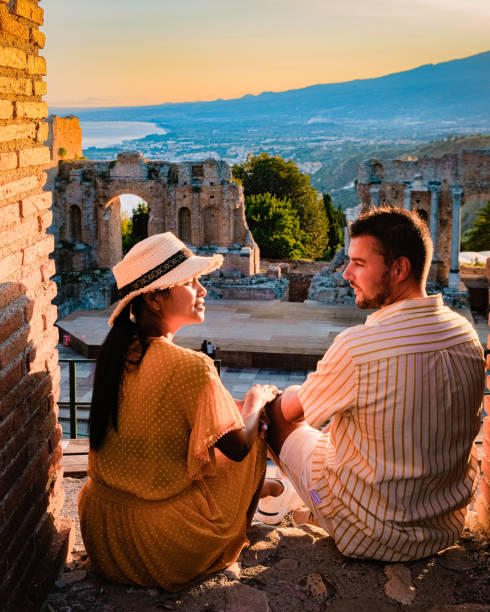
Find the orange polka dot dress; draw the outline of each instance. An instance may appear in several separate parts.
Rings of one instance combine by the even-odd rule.
[[[243,462],[233,462],[212,446],[227,432],[243,427],[243,421],[234,400],[221,382],[212,361],[203,354],[179,347],[163,338],[155,338],[151,343],[141,363],[124,373],[118,417],[118,430],[110,429],[101,449],[89,452],[88,479],[78,498],[81,529],[87,552],[95,570],[108,581],[160,587],[172,591],[179,590],[207,573],[219,570],[233,563],[246,543],[247,518],[253,510],[252,500],[262,484],[266,462],[265,444],[258,438]]]

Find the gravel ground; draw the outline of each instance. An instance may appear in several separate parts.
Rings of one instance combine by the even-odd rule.
[[[97,577],[90,569],[79,530],[77,514],[77,495],[85,479],[64,478],[65,502],[63,515],[76,521],[76,541],[72,557],[50,594],[45,607],[48,612],[75,612],[79,611],[112,612],[143,612],[157,610],[178,610],[190,612],[261,612],[318,611],[387,612],[402,609],[412,612],[490,611],[490,544],[488,538],[474,529],[467,528],[456,545],[426,559],[408,563],[387,564],[349,559],[341,555],[325,532],[313,526],[292,527],[288,517],[276,528],[260,525],[253,526],[250,531],[250,545],[231,568],[212,575],[178,594],[170,594],[161,589],[109,584]]]

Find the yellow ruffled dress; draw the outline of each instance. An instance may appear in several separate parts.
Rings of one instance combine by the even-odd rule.
[[[212,361],[203,354],[179,347],[163,338],[155,338],[151,343],[141,363],[124,373],[116,433],[111,427],[101,449],[89,452],[88,481],[79,495],[79,513],[82,534],[88,555],[96,571],[108,581],[160,587],[175,592],[207,573],[219,570],[233,563],[247,542],[246,527],[264,477],[266,462],[266,447],[259,438],[243,462],[233,462],[212,445],[226,433],[244,426],[235,402],[221,382]]]

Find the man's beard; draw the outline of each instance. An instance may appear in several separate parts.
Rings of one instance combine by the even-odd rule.
[[[380,284],[382,288],[377,294],[371,297],[367,298],[364,297],[358,301],[356,300],[356,305],[361,309],[377,309],[391,302],[389,299],[392,293],[390,284],[389,279],[389,273],[385,272],[382,277]]]

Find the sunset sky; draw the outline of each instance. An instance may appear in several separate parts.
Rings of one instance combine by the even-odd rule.
[[[48,103],[52,106],[100,106],[137,105],[237,97],[250,93],[291,89],[317,84],[373,77],[409,69],[420,65],[469,56],[490,49],[490,0],[43,0],[40,4],[45,10],[45,32],[49,40],[43,53],[48,63]]]

